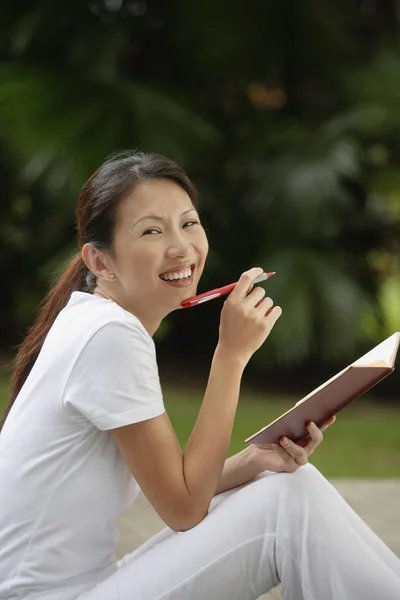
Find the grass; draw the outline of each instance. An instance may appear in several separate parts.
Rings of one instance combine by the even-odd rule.
[[[0,377],[0,408],[1,414],[7,402],[8,393],[9,393],[8,385],[8,381],[4,377]]]
[[[359,400],[339,414],[334,425],[325,432],[324,441],[313,454],[311,460],[327,477],[354,477],[381,478],[400,477],[400,409]],[[295,403],[299,398],[271,397],[252,394],[244,391],[241,396],[230,446],[230,454],[237,452],[245,446],[243,440],[277,417]],[[165,405],[182,447],[186,443],[195,422],[202,399],[201,393],[169,388],[165,392]],[[7,379],[0,377],[0,410],[2,411],[7,399],[8,391]]]

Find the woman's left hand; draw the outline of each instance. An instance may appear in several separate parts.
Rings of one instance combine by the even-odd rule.
[[[318,445],[322,442],[323,438],[322,432],[330,426],[335,420],[335,415],[319,428],[315,424],[311,422],[307,425],[307,429],[309,436],[304,443],[297,444],[286,438],[282,438],[279,444],[253,444],[250,448],[252,466],[259,472],[266,470],[274,472],[294,472],[301,466],[307,464],[309,457]]]

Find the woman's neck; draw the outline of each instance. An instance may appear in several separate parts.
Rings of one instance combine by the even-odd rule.
[[[111,300],[120,306],[125,310],[129,312],[138,318],[149,334],[152,338],[160,325],[161,321],[157,319],[152,319],[145,317],[141,315],[140,311],[134,310],[130,307],[119,301],[111,294],[98,285],[97,285],[93,291],[92,294],[102,298]]]

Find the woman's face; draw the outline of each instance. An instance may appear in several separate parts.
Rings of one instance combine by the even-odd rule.
[[[208,241],[197,212],[188,195],[179,185],[168,179],[154,179],[139,183],[133,191],[119,206],[114,240],[113,273],[115,278],[108,289],[116,301],[121,294],[121,305],[126,307],[143,320],[153,317],[160,320],[167,314],[180,306],[182,300],[196,294],[198,282],[203,270],[208,250]]]

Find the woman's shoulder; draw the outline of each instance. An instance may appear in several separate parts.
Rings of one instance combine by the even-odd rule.
[[[78,328],[82,330],[86,329],[92,333],[100,329],[105,329],[110,332],[113,330],[121,332],[126,331],[136,332],[149,343],[153,343],[152,339],[138,317],[127,311],[118,304],[112,300],[93,295],[85,292],[73,292],[67,305],[60,314],[64,317],[64,321],[71,324],[75,324]]]
[[[83,353],[103,353],[108,356],[113,354],[118,356],[122,348],[134,355],[143,351],[150,356],[155,356],[154,341],[137,317],[125,310],[119,305],[113,301],[82,292],[74,292],[71,296],[70,300],[60,313],[50,329],[43,345],[41,354],[52,357],[59,356],[67,362],[69,356],[74,364]]]

